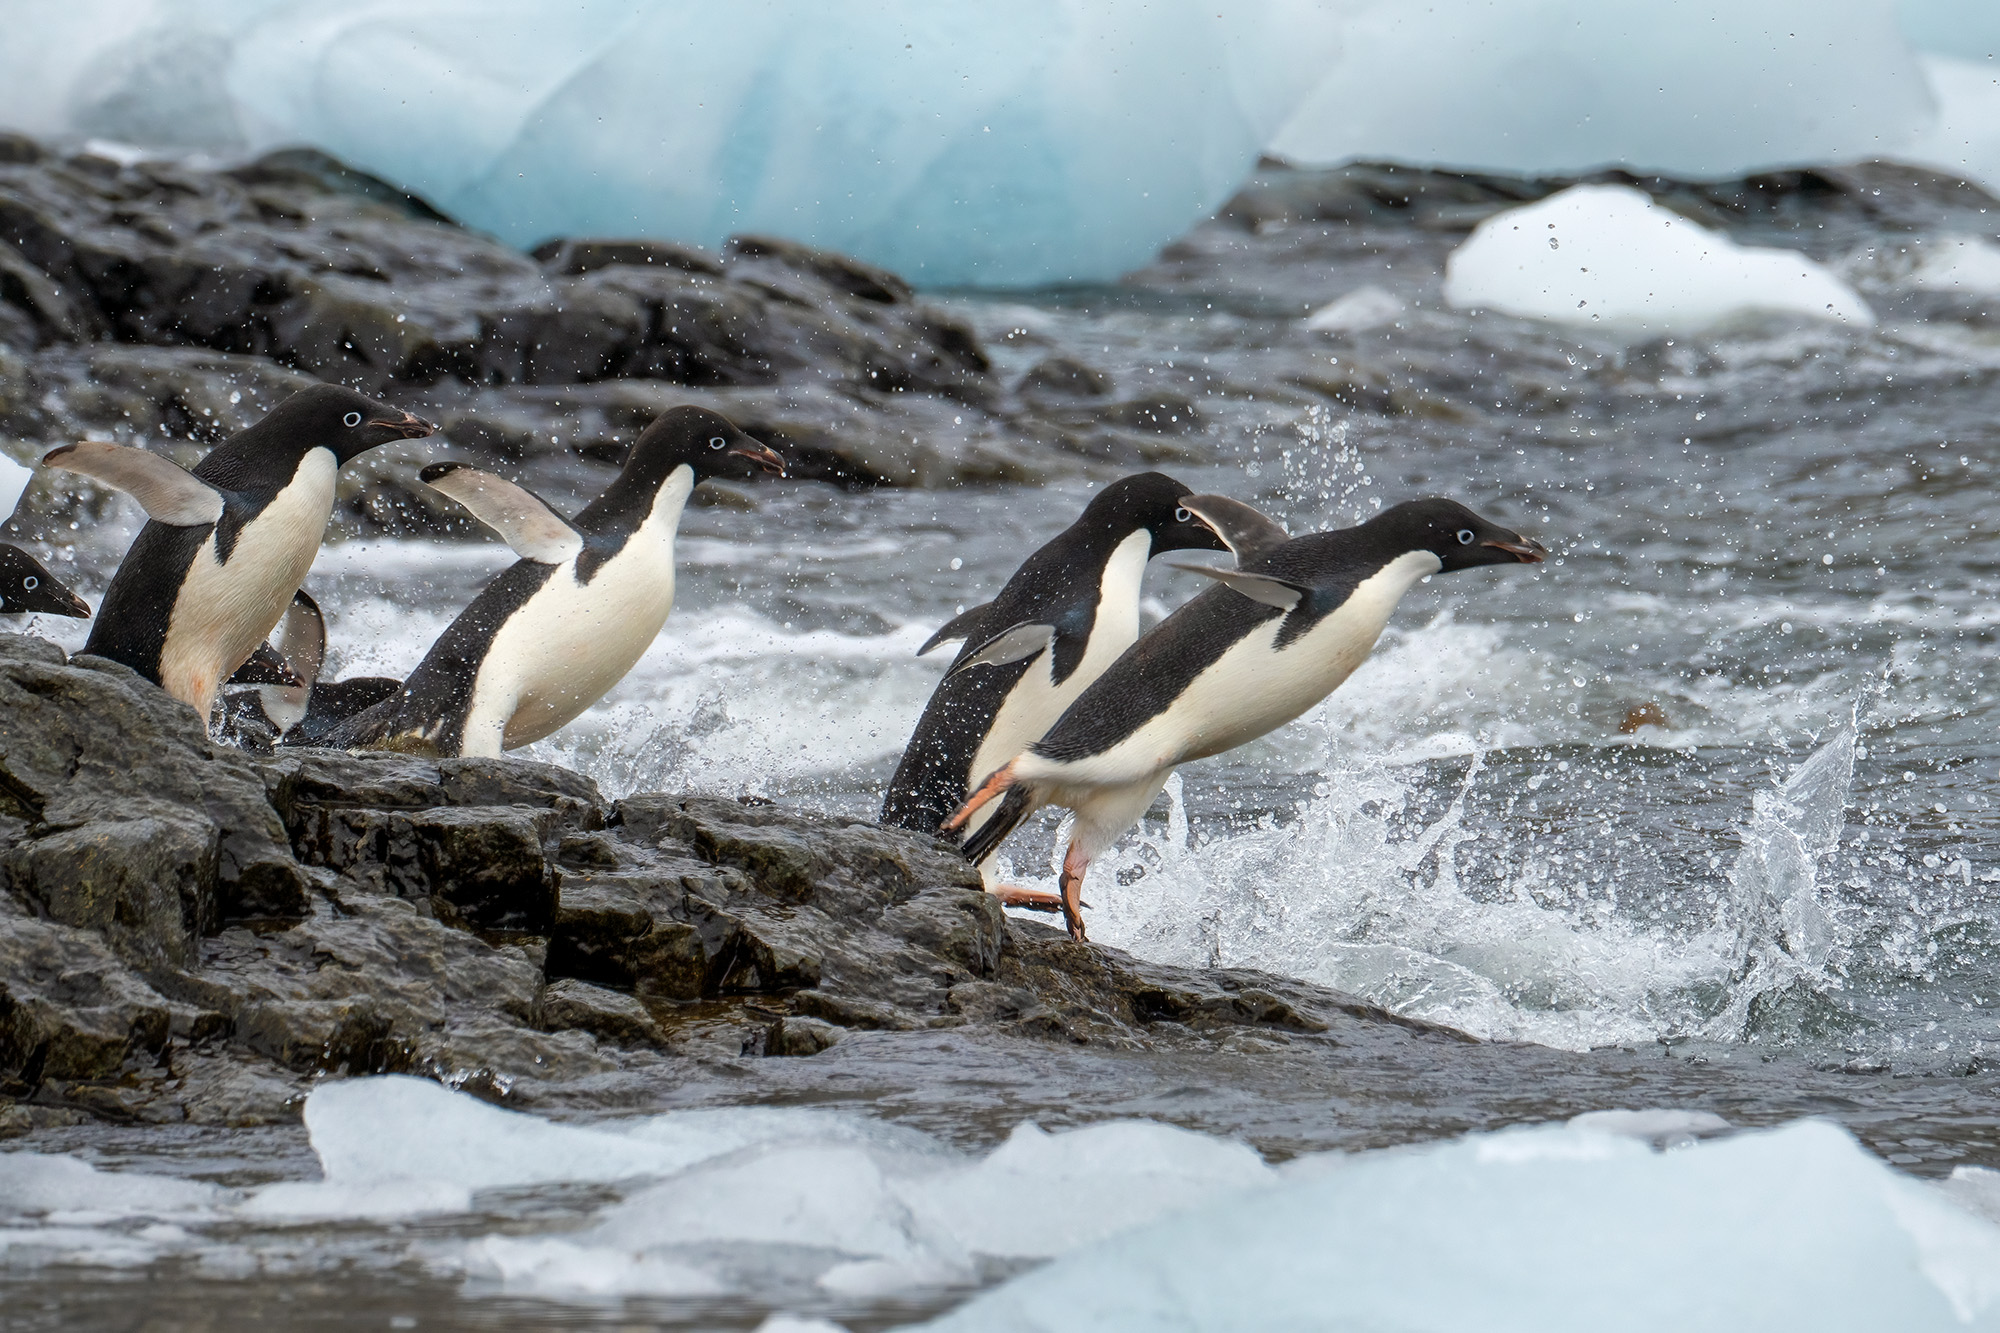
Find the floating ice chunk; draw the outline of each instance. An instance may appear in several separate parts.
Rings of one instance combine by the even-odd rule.
[[[586,1296],[648,1296],[684,1298],[720,1295],[727,1287],[702,1269],[667,1258],[554,1239],[489,1235],[467,1245],[453,1266],[469,1276],[494,1282],[504,1290],[545,1295]]]
[[[429,1179],[392,1179],[362,1182],[280,1182],[257,1189],[234,1209],[239,1216],[275,1220],[310,1220],[328,1218],[351,1218],[384,1221],[402,1218],[464,1212],[471,1208],[471,1190],[460,1183]]]
[[[1942,1186],[1946,1194],[1963,1207],[1995,1223],[2000,1223],[2000,1171],[1977,1166],[1957,1166]]]
[[[1361,331],[1393,322],[1405,312],[1407,306],[1399,297],[1371,283],[1352,290],[1331,303],[1312,312],[1304,320],[1304,327],[1318,331],[1345,332]]]
[[[619,1134],[563,1125],[498,1108],[426,1080],[401,1075],[324,1082],[307,1097],[303,1117],[327,1181],[344,1187],[403,1181],[434,1181],[474,1190],[557,1181],[607,1181],[671,1172],[685,1163],[684,1153]]]
[[[783,1314],[777,1314],[771,1316],[758,1326],[754,1333],[848,1333],[844,1327],[824,1319]]]
[[[136,1172],[106,1172],[71,1156],[24,1152],[0,1153],[0,1217],[15,1216],[44,1217],[57,1224],[97,1223],[120,1218],[173,1216],[212,1210],[225,1195],[213,1185]]]
[[[1267,1186],[1278,1176],[1248,1145],[1149,1122],[1127,1121],[1050,1134],[1031,1123],[1019,1124],[1005,1143],[980,1162],[905,1183],[900,1191],[917,1215],[969,1252],[995,1257],[1022,1258],[1052,1257],[1139,1223],[1231,1193]]]
[[[1537,174],[1572,173],[1617,163],[1685,176],[1726,176],[1773,165],[1884,155],[1884,147],[1929,125],[1932,110],[1918,58],[1897,30],[1895,6],[1887,0],[1690,0],[1674,4],[1605,4],[1598,0],[1438,0],[1420,5],[1373,0],[1343,27],[1341,49],[1330,70],[1271,143],[1273,153],[1306,164],[1365,158]]]
[[[1499,213],[1481,223],[1447,261],[1444,295],[1454,307],[1491,309],[1523,317],[1650,335],[1704,328],[1756,313],[1788,313],[1872,325],[1873,313],[1852,289],[1811,259],[1792,251],[1742,246],[1656,204],[1640,191],[1624,186],[1576,186],[1531,205]]]
[[[1572,1117],[1567,1123],[1574,1129],[1617,1135],[1650,1142],[1665,1140],[1680,1141],[1703,1135],[1723,1133],[1733,1128],[1727,1120],[1713,1112],[1660,1108],[1638,1110],[1620,1109],[1588,1112]]]
[[[1956,1208],[1932,1188],[1894,1173],[1833,1125],[1806,1122],[1660,1154],[1630,1140],[1566,1127],[1477,1136],[1438,1147],[1350,1157],[1338,1169],[1292,1175],[1275,1187],[1137,1229],[1009,1282],[925,1328],[954,1333],[1100,1328],[1189,1331],[1261,1328],[1393,1328],[1401,1330],[1669,1330],[1733,1328],[1952,1330],[2000,1325],[2000,1229]]]

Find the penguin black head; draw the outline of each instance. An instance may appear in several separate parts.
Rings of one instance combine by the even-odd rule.
[[[0,614],[21,614],[42,613],[89,619],[92,613],[87,604],[54,577],[33,557],[13,545],[0,544]]]
[[[326,447],[343,465],[369,449],[401,439],[420,438],[434,433],[437,426],[412,414],[340,386],[323,384],[308,388],[287,398],[260,420],[231,438],[225,447],[248,444],[275,454],[301,456],[315,447]]]
[[[778,453],[745,433],[718,413],[690,405],[672,408],[647,427],[631,447],[621,478],[655,489],[677,468],[684,465],[692,469],[696,482],[709,479],[750,479],[762,473],[785,476],[785,461]]]
[[[1102,489],[1086,506],[1079,524],[1102,527],[1117,535],[1143,529],[1151,533],[1153,554],[1176,550],[1227,550],[1226,544],[1204,520],[1180,503],[1191,495],[1189,487],[1160,472],[1144,472],[1119,479]]]
[[[1375,530],[1400,553],[1426,549],[1438,557],[1444,572],[1491,564],[1540,562],[1548,552],[1538,542],[1485,520],[1463,505],[1445,498],[1429,498],[1396,504],[1364,525]]]

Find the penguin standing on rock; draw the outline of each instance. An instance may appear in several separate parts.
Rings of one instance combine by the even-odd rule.
[[[311,566],[331,516],[338,468],[363,452],[391,441],[427,436],[436,429],[427,421],[344,388],[322,384],[293,395],[257,422],[217,446],[191,472],[144,449],[92,441],[59,447],[43,457],[46,466],[85,474],[133,495],[150,516],[110,583],[85,650],[129,666],[209,718],[219,686],[248,659],[283,616]]]
[[[431,648],[397,694],[335,726],[323,743],[338,748],[377,748],[440,756],[494,757],[553,733],[590,707],[634,666],[661,630],[675,595],[674,543],[682,511],[694,486],[704,478],[753,478],[759,470],[784,475],[783,458],[711,410],[680,406],[663,415],[635,440],[620,475],[571,523],[520,486],[462,465],[446,463],[425,468],[421,478],[500,534],[522,559],[490,581]]]
[[[1538,543],[1488,522],[1453,500],[1431,499],[1403,503],[1354,528],[1293,538],[1232,571],[1199,569],[1222,584],[1197,596],[1157,626],[1083,692],[1046,734],[984,778],[976,791],[944,825],[948,833],[972,827],[964,852],[980,861],[1041,805],[1059,805],[1074,811],[1076,825],[1060,872],[1061,904],[1072,938],[1085,940],[1080,891],[1089,862],[1143,816],[1177,765],[1241,746],[1299,716],[1337,688],[1367,657],[1403,594],[1423,576],[1483,565],[1539,562],[1546,552]],[[1000,805],[981,825],[972,821],[997,797]]]
[[[1115,481],[1092,498],[1077,521],[1029,557],[992,601],[960,614],[925,642],[919,654],[958,638],[964,645],[925,709],[884,798],[882,823],[934,834],[972,792],[973,784],[1035,740],[1139,635],[1139,590],[1150,557],[1168,550],[1226,550],[1216,528],[1184,504],[1190,488],[1164,474],[1149,471]],[[995,890],[1008,904],[1055,910],[1053,895],[1005,886]]]

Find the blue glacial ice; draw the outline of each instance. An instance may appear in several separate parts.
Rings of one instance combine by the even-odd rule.
[[[911,0],[735,5],[709,0],[593,0],[557,7],[532,0],[297,3],[269,0],[82,0],[72,13],[11,23],[0,61],[0,122],[125,140],[224,149],[308,142],[421,193],[447,211],[516,244],[563,234],[659,235],[711,245],[734,233],[775,231],[887,264],[927,285],[1108,278],[1138,263],[1228,196],[1333,53],[1336,15],[1309,0],[1245,0],[1226,9],[1189,0],[1023,0],[1016,5],[940,7]]]
[[[1720,176],[1776,165],[1898,156],[2000,184],[2000,21],[1988,0],[1706,0],[1614,5],[1594,0],[1231,0],[1025,0],[1009,6],[935,6],[911,0],[726,4],[719,0],[320,0],[0,0],[0,125],[163,148],[231,153],[310,143],[406,186],[474,225],[522,245],[560,234],[653,235],[713,245],[732,233],[768,231],[846,250],[934,286],[1108,279],[1146,259],[1234,190],[1264,147],[1302,163],[1372,158],[1521,172],[1569,172],[1618,163],[1690,176]]]

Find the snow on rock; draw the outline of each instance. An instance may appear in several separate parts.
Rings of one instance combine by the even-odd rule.
[[[0,124],[228,151],[307,142],[416,191],[468,223],[524,246],[555,235],[656,236],[713,245],[732,233],[772,232],[853,253],[927,284],[1014,284],[1110,277],[1137,265],[1228,197],[1332,56],[1338,13],[1307,0],[1246,0],[1227,9],[1190,0],[1029,0],[1008,6],[938,6],[918,0],[864,0],[832,6],[799,0],[748,6],[717,0],[591,0],[560,6],[527,0],[83,0],[31,22],[13,21],[0,48]]]
[[[1758,314],[1793,314],[1872,326],[1873,314],[1852,288],[1817,263],[1794,251],[1743,246],[1660,206],[1639,190],[1619,185],[1586,185],[1569,188],[1531,205],[1499,213],[1482,222],[1447,261],[1444,295],[1457,308],[1484,308],[1522,317],[1650,336],[1703,329]]]
[[[1951,1330],[2000,1327],[2000,1229],[1956,1208],[1934,1189],[1894,1173],[1834,1125],[1803,1123],[1661,1153],[1623,1137],[1561,1126],[1475,1136],[1431,1148],[1360,1155],[1332,1169],[1295,1173],[1273,1188],[1139,1228],[1008,1282],[925,1328],[941,1333],[1093,1329],[1203,1331],[1263,1328],[1534,1331],[1732,1328]]]

